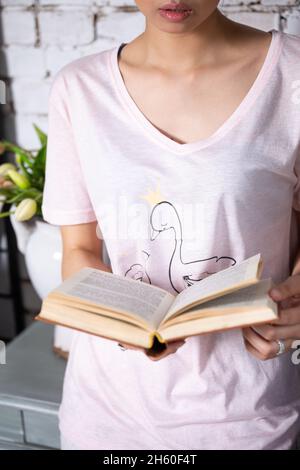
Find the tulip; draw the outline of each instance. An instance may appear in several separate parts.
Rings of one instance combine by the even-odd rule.
[[[36,201],[30,198],[26,198],[21,201],[18,205],[16,209],[14,214],[17,221],[21,221],[20,222],[28,220],[34,216],[37,210],[37,205]]]
[[[21,189],[26,189],[30,187],[30,183],[28,179],[26,177],[15,170],[9,170],[7,173],[7,174],[16,185],[17,186]]]
[[[5,176],[8,172],[10,170],[16,170],[16,166],[11,163],[5,163],[0,165],[0,174],[1,176]]]

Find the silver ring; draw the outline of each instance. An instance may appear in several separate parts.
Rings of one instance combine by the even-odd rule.
[[[283,340],[276,340],[277,344],[278,342],[278,347],[279,347],[277,352],[276,355],[280,355],[284,353],[286,349],[285,344]]]
[[[120,343],[118,343],[118,345],[122,351],[125,351],[127,349]]]

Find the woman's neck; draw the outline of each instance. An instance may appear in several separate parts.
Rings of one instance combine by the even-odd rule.
[[[216,9],[197,30],[187,34],[178,34],[161,31],[151,25],[146,23],[145,31],[133,41],[135,45],[136,60],[141,63],[138,55],[148,67],[170,70],[175,73],[183,74],[196,69],[200,65],[214,61],[221,54],[225,44],[235,32],[235,23],[227,18],[217,9]]]

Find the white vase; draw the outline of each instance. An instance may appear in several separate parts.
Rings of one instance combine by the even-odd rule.
[[[41,299],[44,299],[50,291],[60,284],[62,280],[61,275],[62,243],[59,226],[51,225],[40,219],[34,218],[28,221],[18,222],[12,214],[10,219],[15,232],[19,251],[24,255],[26,266],[30,280],[34,288]],[[54,330],[53,347],[56,352],[63,357],[67,357],[70,347],[72,339],[72,330],[68,328],[60,326],[55,326]]]
[[[34,229],[28,239],[25,250],[25,258],[27,270],[31,281],[39,296],[43,299],[47,296],[50,291],[56,287],[62,282],[61,273],[62,247],[62,243],[60,231],[58,226],[51,225],[41,220],[36,220]],[[54,335],[53,346],[55,351],[59,354],[66,357],[70,348],[72,337],[72,330],[61,326],[55,326],[54,331]]]
[[[13,215],[9,216],[16,235],[18,248],[24,255],[28,274],[34,288],[41,299],[45,298],[51,290],[58,286],[62,281],[61,273],[62,245],[61,235],[59,226],[52,225],[36,217],[28,221],[18,222]],[[72,330],[62,326],[55,326],[54,333],[53,347],[55,351],[63,357],[67,357],[70,347],[72,339]],[[109,265],[110,262],[104,241],[103,241],[103,262]]]

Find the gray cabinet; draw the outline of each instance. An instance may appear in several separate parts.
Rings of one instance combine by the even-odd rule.
[[[6,356],[6,365],[0,365],[0,449],[36,449],[59,448],[58,410],[61,399],[64,373],[66,364],[65,360],[55,355],[52,350],[53,336],[53,326],[44,324],[40,322],[35,322],[8,345]]]

